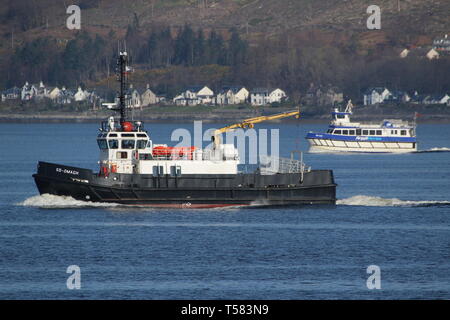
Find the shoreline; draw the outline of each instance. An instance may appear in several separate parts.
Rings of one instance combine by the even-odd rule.
[[[170,123],[200,121],[207,123],[239,122],[245,119],[263,115],[273,114],[288,111],[280,109],[266,109],[259,113],[257,113],[253,110],[244,111],[240,109],[238,112],[229,110],[225,111],[208,111],[204,113],[182,112],[183,113],[165,112],[155,112],[148,114],[139,115],[139,112],[133,117],[147,123],[154,123],[161,122]],[[0,123],[97,123],[105,120],[113,114],[106,112],[93,112],[78,113],[74,112],[60,113],[43,113],[32,114],[10,113],[0,113]],[[363,121],[380,122],[385,119],[395,119],[412,120],[412,112],[380,113],[379,112],[367,114],[366,110],[363,112],[356,111],[352,117],[354,121]],[[328,113],[315,115],[307,114],[303,116],[298,120],[294,119],[284,119],[283,122],[320,123],[330,123],[330,115]],[[417,121],[419,123],[440,123],[445,124],[450,123],[450,113],[442,114],[421,114]],[[272,121],[278,123],[282,121]]]

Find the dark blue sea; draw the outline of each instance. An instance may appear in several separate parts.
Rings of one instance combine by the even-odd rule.
[[[98,132],[97,124],[0,124],[0,299],[450,299],[450,151],[450,124],[420,124],[418,128],[419,149],[425,152],[399,155],[377,154],[304,154],[304,160],[315,169],[334,169],[338,200],[337,206],[266,207],[219,209],[164,209],[134,208],[112,205],[87,204],[66,198],[38,195],[32,176],[39,160],[89,168],[98,170],[98,150],[95,139]],[[306,133],[311,130],[326,130],[328,124],[303,124],[291,124],[265,124],[257,128],[274,129],[280,127],[280,150],[284,157],[293,149],[307,150]],[[146,124],[154,142],[170,144],[171,132],[177,128],[193,129],[191,123],[181,124]],[[68,289],[66,282],[71,274],[66,272],[71,264],[80,267],[80,289]],[[373,264],[379,267],[381,289],[369,289],[367,268]]]

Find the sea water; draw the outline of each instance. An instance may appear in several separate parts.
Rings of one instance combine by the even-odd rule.
[[[0,124],[0,299],[335,299],[450,299],[450,151],[450,124],[422,124],[418,128],[419,153],[398,155],[384,154],[304,154],[304,161],[314,169],[333,169],[337,185],[337,206],[269,207],[214,209],[205,210],[132,208],[115,204],[99,204],[82,202],[66,197],[39,195],[32,178],[39,160],[98,170],[98,149],[95,139],[99,127],[94,124]],[[287,158],[292,149],[307,151],[306,132],[326,129],[326,124],[303,124],[261,124],[257,129],[280,130],[280,153]],[[171,133],[178,128],[192,129],[192,123],[179,124],[146,124],[151,137],[156,143],[176,144],[170,141]],[[368,280],[373,275],[367,267],[378,266],[380,289],[369,289]],[[79,266],[79,289],[69,289],[71,273],[68,266]]]

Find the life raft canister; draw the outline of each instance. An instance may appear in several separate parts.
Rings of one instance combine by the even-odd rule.
[[[108,174],[108,167],[104,166],[102,166],[101,169],[101,174],[105,176],[109,175]]]
[[[111,164],[111,171],[112,173],[116,173],[117,171],[117,165],[115,164]]]

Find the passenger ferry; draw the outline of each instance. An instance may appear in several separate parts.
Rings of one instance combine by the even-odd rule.
[[[50,194],[62,196],[70,196],[77,200],[157,207],[198,208],[259,205],[336,204],[336,184],[331,170],[313,170],[305,165],[302,160],[295,160],[292,153],[290,158],[267,157],[254,172],[247,173],[237,170],[240,160],[238,150],[234,145],[222,143],[220,137],[223,133],[239,128],[252,128],[255,123],[292,116],[299,116],[299,112],[295,111],[271,116],[254,118],[214,131],[212,147],[203,149],[199,147],[174,147],[154,142],[141,121],[128,121],[125,100],[128,56],[126,52],[121,52],[118,59],[118,76],[120,83],[118,105],[110,105],[114,110],[120,112],[120,119],[110,117],[102,123],[97,139],[100,152],[99,171],[40,161],[36,172],[33,176],[40,194]]]
[[[384,120],[380,123],[376,124],[351,122],[350,118],[353,106],[350,100],[344,112],[340,112],[336,107],[332,113],[332,121],[326,133],[319,133],[309,132],[305,138],[309,141],[310,147],[309,152],[313,153],[328,152],[354,152],[377,153],[408,153],[417,151],[416,128],[416,115],[412,124],[410,124],[406,121],[398,120]]]

